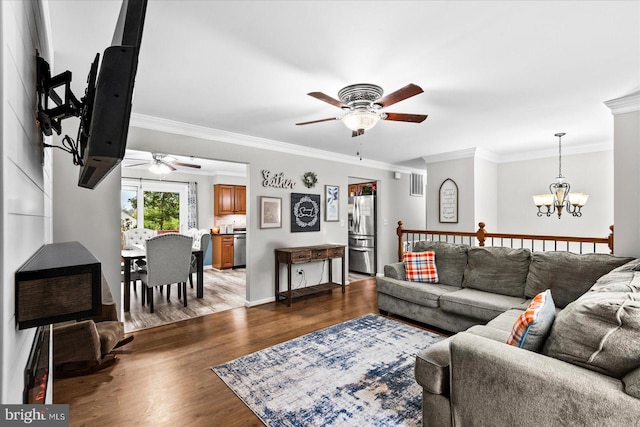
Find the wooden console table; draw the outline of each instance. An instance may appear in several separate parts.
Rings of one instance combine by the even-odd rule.
[[[281,248],[275,249],[275,299],[277,303],[283,297],[287,302],[287,306],[291,305],[292,299],[321,292],[330,290],[335,287],[342,286],[342,293],[345,293],[345,245],[339,245],[325,244],[312,246],[285,248]],[[305,263],[309,262],[326,260],[329,259],[329,282],[297,289],[292,289],[292,279],[291,274],[292,268],[292,264]],[[332,259],[341,257],[342,261],[341,271],[342,275],[342,284],[333,283],[332,268]],[[287,291],[280,291],[280,263],[287,263]]]

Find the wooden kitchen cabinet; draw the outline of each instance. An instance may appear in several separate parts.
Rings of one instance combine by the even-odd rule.
[[[246,186],[239,186],[223,184],[216,184],[214,187],[214,215],[218,216],[221,215],[246,214]]]
[[[235,186],[234,192],[235,198],[235,214],[246,214],[246,186]]]
[[[376,182],[366,182],[364,183],[354,184],[350,184],[348,187],[349,196],[355,195],[376,194]]]
[[[233,267],[234,257],[234,236],[230,234],[228,235],[212,235],[212,267],[218,269],[225,269]]]

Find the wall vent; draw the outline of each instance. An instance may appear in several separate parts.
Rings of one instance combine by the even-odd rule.
[[[425,185],[424,180],[424,175],[415,173],[411,173],[410,192],[410,196],[415,196],[424,197],[424,189]]]

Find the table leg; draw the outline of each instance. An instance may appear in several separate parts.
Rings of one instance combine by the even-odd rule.
[[[342,276],[342,292],[344,295],[346,287],[345,272],[345,257],[343,254],[342,261],[342,270],[341,268]]]
[[[287,277],[288,295],[287,306],[290,307],[292,303],[292,280],[291,273],[292,269],[292,265],[289,261],[289,263],[287,263]]]
[[[279,263],[277,253],[275,256],[275,302],[277,303],[279,299],[279,289],[280,285],[279,270]]]
[[[124,258],[124,280],[123,284],[124,292],[124,312],[130,312],[130,298],[131,276],[131,258]]]
[[[199,251],[195,253],[196,258],[197,270],[197,298],[203,298],[204,291],[203,290],[204,281],[203,274],[203,251]],[[185,300],[186,302],[186,297]]]
[[[330,258],[328,258],[328,270],[329,284],[332,285],[333,285],[332,271],[332,259]]]

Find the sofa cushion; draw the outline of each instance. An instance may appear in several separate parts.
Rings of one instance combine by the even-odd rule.
[[[632,396],[640,399],[640,366],[623,377],[623,381],[625,388],[626,393]]]
[[[640,365],[640,303],[640,293],[589,292],[570,304],[558,314],[543,350],[546,355],[621,379],[625,375]]]
[[[518,308],[512,308],[506,311],[490,321],[485,325],[488,326],[505,331],[506,333],[505,342],[509,335],[514,324],[517,319],[524,311],[528,305],[528,302],[522,309]]]
[[[462,285],[463,275],[467,262],[467,252],[470,247],[464,244],[457,244],[441,242],[419,241],[414,246],[414,251],[431,251],[435,252],[435,261],[440,283],[461,287]]]
[[[469,248],[467,265],[464,271],[463,287],[476,289],[492,293],[517,297],[524,296],[524,289],[532,252],[525,248],[517,249],[493,247],[483,248]]]
[[[439,299],[441,295],[459,290],[459,288],[452,286],[440,284],[424,284],[413,282],[405,281],[384,277],[378,277],[376,280],[376,286],[379,293],[387,294],[402,300],[412,302],[426,307],[439,308]]]
[[[444,394],[448,396],[449,388],[449,344],[450,338],[439,341],[431,345],[417,354],[414,372],[416,381],[432,394]]]
[[[635,264],[635,261],[615,269],[598,279],[594,285],[590,288],[589,292],[625,292],[640,293],[640,272],[632,269],[630,270],[626,268],[629,264]]]
[[[569,252],[551,252],[535,252],[534,251],[526,280],[525,296],[532,297],[547,289],[551,290],[556,306],[562,308],[586,292],[599,278],[615,268],[629,262],[632,258],[617,257],[606,254],[577,254]]]
[[[469,333],[503,343],[506,341],[509,335],[509,331],[500,329],[486,325],[476,325],[471,327],[463,332]]]
[[[552,327],[555,317],[555,308],[552,296],[549,289],[535,296],[525,311],[518,317],[514,323],[509,337],[505,343],[528,350],[538,352],[542,347]]]
[[[405,273],[407,280],[415,282],[432,283],[438,282],[438,274],[435,263],[435,253],[432,251],[426,251],[422,252],[406,252],[403,256],[403,260],[405,267]]]
[[[504,295],[494,294],[473,289],[464,288],[454,292],[443,294],[439,300],[441,309],[446,312],[455,313],[460,315],[485,321],[491,320],[512,307],[520,304],[524,301],[524,297],[515,297]]]
[[[405,268],[403,262],[397,262],[395,263],[388,264],[384,266],[384,276],[387,277],[400,280],[406,280]]]

